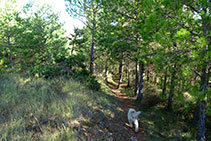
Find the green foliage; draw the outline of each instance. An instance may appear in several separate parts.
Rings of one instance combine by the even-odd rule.
[[[91,74],[90,71],[89,71],[85,69],[76,69],[73,74],[73,78],[80,81],[84,82],[85,85],[91,89],[96,91],[100,90],[101,86],[100,84],[96,79],[96,77]]]
[[[183,28],[179,30],[176,35],[177,38],[184,38],[182,39],[189,37],[190,36],[190,32],[185,29],[183,29]]]
[[[82,75],[84,74],[79,74],[78,75],[77,70],[85,70],[86,68],[85,64],[84,66],[85,57],[79,54],[80,55],[73,55],[68,57],[62,56],[56,57],[53,63],[51,64],[45,65],[41,65],[34,68],[33,68],[34,70],[32,71],[34,75],[39,74],[40,77],[49,78],[53,78],[57,76],[67,76],[65,77],[71,76]]]
[[[99,82],[97,81],[95,76],[89,76],[87,79],[86,85],[91,89],[96,90],[96,91],[100,90],[101,87]]]
[[[53,68],[55,64],[55,60],[60,56],[67,56],[68,52],[67,46],[67,40],[64,36],[65,31],[63,30],[62,25],[59,21],[58,14],[54,13],[50,7],[45,5],[37,7],[32,3],[26,5],[22,11],[16,11],[10,12],[10,16],[6,13],[1,12],[1,16],[5,19],[0,23],[2,28],[0,29],[1,35],[3,40],[0,40],[1,51],[1,57],[5,58],[4,63],[1,68],[8,72],[8,67],[9,63],[14,65],[13,71],[19,71],[23,72],[23,71],[34,74],[37,73],[48,73],[49,76],[50,71],[54,71],[51,73],[56,73]],[[13,3],[8,3],[12,8],[15,4]],[[8,24],[7,19],[11,17],[11,21]],[[6,6],[7,10],[9,10]]]

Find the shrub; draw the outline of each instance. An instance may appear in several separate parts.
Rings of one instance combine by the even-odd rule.
[[[87,85],[90,89],[98,91],[101,87],[99,82],[97,81],[95,76],[89,76],[86,82],[86,87]]]
[[[93,90],[98,91],[101,87],[100,83],[96,80],[96,77],[91,74],[90,71],[89,71],[85,69],[76,69],[73,74],[73,78],[80,81],[84,82],[87,87]]]

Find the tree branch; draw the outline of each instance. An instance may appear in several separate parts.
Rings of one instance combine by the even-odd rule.
[[[197,76],[201,77],[200,73],[192,69],[190,70],[193,71]]]
[[[199,11],[192,6],[190,5],[186,5],[189,6],[194,12],[199,13],[201,12]]]

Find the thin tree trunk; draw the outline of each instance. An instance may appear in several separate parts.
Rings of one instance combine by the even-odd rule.
[[[74,49],[74,45],[72,45],[71,52],[70,56],[71,55],[72,57]]]
[[[94,19],[92,20],[93,24],[92,22],[93,26],[91,30],[92,30],[92,44],[91,48],[90,61],[90,72],[93,73],[94,69],[94,59],[95,45],[95,34],[96,30],[95,32],[96,28],[96,14],[97,14],[95,10],[96,9],[93,9]]]
[[[121,59],[119,66],[119,80],[118,84],[117,89],[119,89],[121,84],[122,84],[122,79],[123,65],[123,61]]]
[[[176,76],[175,77],[176,73],[176,63],[175,63],[173,72],[172,73],[171,80],[170,89],[169,96],[168,100],[167,109],[170,110],[172,109],[172,105],[174,93],[175,84],[175,80]]]
[[[94,33],[92,33],[92,44],[91,49],[90,62],[90,72],[93,73],[94,61],[94,52],[95,40]]]
[[[130,87],[130,72],[129,63],[127,67],[127,72],[128,80],[127,87]]]
[[[139,87],[138,95],[136,101],[140,101],[140,103],[143,97],[143,85],[144,87],[143,83],[144,79],[143,80],[144,68],[144,64],[142,64],[144,63],[140,64],[140,70],[141,68],[140,73],[140,80],[139,84],[140,82]]]
[[[106,60],[105,71],[105,81],[108,82],[108,64]]]
[[[136,60],[135,74],[135,87],[134,94],[136,97],[138,90],[138,83],[139,79],[138,70],[138,61]]]
[[[160,76],[159,85],[159,89],[163,89],[163,83],[164,79],[163,81],[163,76]]]
[[[149,82],[150,75],[149,68],[147,71],[147,82]]]
[[[163,95],[165,96],[166,89],[167,79],[167,73],[168,69],[166,68],[164,76],[163,86],[162,91]]]

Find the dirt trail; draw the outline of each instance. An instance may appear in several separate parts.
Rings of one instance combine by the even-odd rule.
[[[109,82],[107,84],[111,90],[114,94],[115,100],[117,100],[118,106],[119,107],[114,107],[118,111],[120,112],[115,113],[115,116],[111,118],[112,117],[109,117],[105,116],[103,112],[99,110],[98,111],[94,117],[90,124],[94,126],[85,125],[88,123],[80,123],[81,127],[72,127],[75,128],[82,129],[83,135],[84,133],[85,138],[80,138],[80,135],[78,140],[91,140],[89,141],[95,140],[116,141],[143,141],[147,140],[145,138],[146,136],[141,122],[139,120],[139,129],[138,133],[136,133],[134,127],[132,128],[131,129],[128,123],[127,114],[129,108],[135,108],[133,105],[134,101],[130,99],[129,98],[128,96],[122,93],[117,89],[117,85]],[[122,84],[121,87],[125,86],[126,85]],[[133,140],[130,139],[132,138]]]
[[[142,126],[142,124],[139,120],[139,131],[140,132],[136,133],[135,132],[134,126],[133,128],[130,128],[128,122],[127,117],[127,113],[129,108],[135,108],[133,105],[134,101],[131,99],[126,95],[120,92],[120,90],[118,90],[116,85],[112,83],[108,83],[108,85],[119,101],[120,103],[120,107],[123,111],[124,118],[123,116],[122,120],[118,120],[114,123],[110,123],[110,132],[112,132],[113,139],[116,140],[122,140],[129,141],[132,139],[130,138],[135,138],[139,141],[143,141],[146,140],[144,130]],[[126,85],[122,84],[121,87],[123,87]]]

